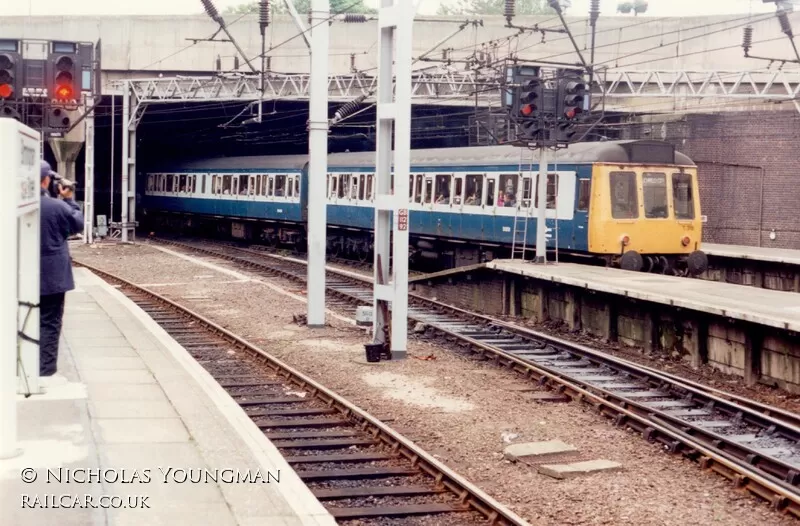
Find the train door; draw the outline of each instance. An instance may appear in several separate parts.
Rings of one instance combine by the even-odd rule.
[[[434,217],[433,218],[436,235],[448,237],[452,235],[451,223],[452,213],[452,208],[453,174],[436,174],[435,179],[433,202]]]

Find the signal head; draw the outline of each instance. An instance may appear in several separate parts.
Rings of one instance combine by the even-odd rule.
[[[5,54],[0,54],[0,98],[3,99],[11,98],[15,92],[14,79],[14,70],[15,62],[12,56]]]

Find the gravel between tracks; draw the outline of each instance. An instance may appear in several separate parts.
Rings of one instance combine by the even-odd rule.
[[[179,283],[151,288],[197,311],[293,365],[400,431],[533,524],[561,525],[594,524],[689,525],[717,524],[750,526],[754,524],[797,525],[794,520],[774,512],[748,494],[735,490],[722,477],[701,471],[696,464],[668,454],[633,433],[612,427],[608,421],[575,403],[554,405],[533,402],[531,393],[518,390],[531,385],[496,367],[461,358],[424,341],[409,339],[409,360],[394,363],[366,364],[362,345],[367,341],[364,332],[329,317],[330,328],[312,330],[292,323],[292,314],[305,313],[305,305],[257,284],[237,281],[233,277],[142,245],[105,245],[100,248],[72,246],[73,256],[139,284]],[[508,441],[517,442],[559,439],[578,447],[582,458],[605,459],[622,462],[624,471],[560,481],[537,474],[533,468],[504,460],[502,452]],[[268,280],[297,293],[298,285],[276,278]],[[229,264],[216,261],[216,265],[231,268]]]

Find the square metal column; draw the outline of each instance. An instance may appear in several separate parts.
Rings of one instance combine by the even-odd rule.
[[[84,218],[84,242],[90,245],[93,241],[93,229],[95,209],[94,204],[95,155],[94,142],[95,136],[94,97],[88,94],[84,96],[84,109],[87,113],[85,120],[85,165]]]
[[[389,303],[391,303],[391,337],[390,348],[393,360],[405,358],[407,353],[408,269],[408,227],[410,218],[408,208],[410,161],[412,30],[417,3],[410,0],[381,0],[378,19],[380,46],[378,76],[376,173],[374,267],[373,336],[375,343],[386,343],[389,318]],[[390,280],[390,243],[392,244],[391,281]],[[392,167],[394,167],[394,186],[392,190]],[[393,91],[393,76],[397,79]],[[392,149],[394,127],[394,155]],[[395,69],[393,75],[393,58]]]

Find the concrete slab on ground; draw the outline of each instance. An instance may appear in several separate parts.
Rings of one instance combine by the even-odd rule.
[[[623,469],[621,463],[602,459],[600,460],[593,460],[568,464],[548,464],[538,466],[538,473],[558,479],[572,478],[583,475],[587,475],[599,472],[618,471]]]
[[[547,455],[563,454],[578,451],[576,447],[559,440],[551,440],[549,441],[532,442],[511,444],[504,449],[504,454],[505,458],[513,461],[526,459],[532,457],[541,457]]]

